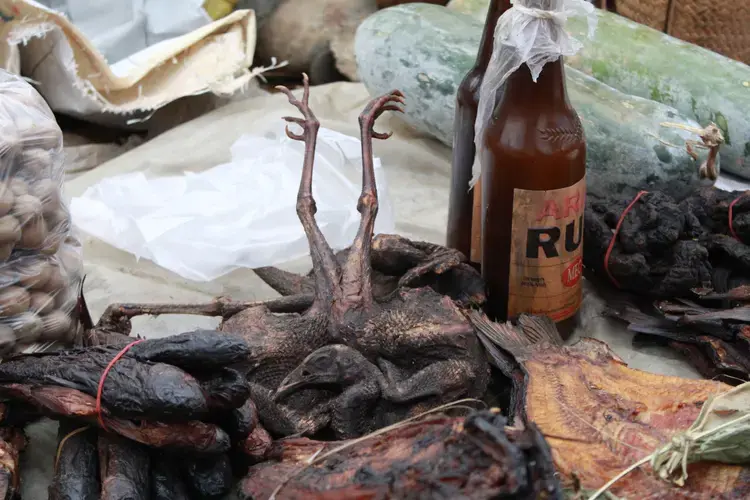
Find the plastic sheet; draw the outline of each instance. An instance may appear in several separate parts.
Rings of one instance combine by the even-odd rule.
[[[44,341],[71,340],[76,330],[71,316],[74,310],[81,273],[80,243],[72,236],[69,211],[62,199],[61,189],[63,178],[62,134],[51,111],[41,96],[23,79],[3,71],[0,75],[0,351],[16,345]]]
[[[72,200],[71,209],[76,226],[115,247],[147,259],[187,279],[198,281],[210,281],[241,267],[252,268],[280,264],[308,255],[308,244],[302,227],[295,213],[296,199],[303,161],[304,145],[286,138],[282,123],[264,136],[243,135],[231,146],[231,161],[199,173],[150,179],[142,172],[107,178],[87,189],[82,196]],[[356,208],[361,189],[361,145],[359,140],[321,127],[318,138],[313,179],[313,193],[317,206],[316,219],[330,245],[336,250],[350,246],[361,218]],[[379,194],[379,208],[375,232],[393,232],[395,227],[384,174],[380,161],[375,158],[375,169]]]

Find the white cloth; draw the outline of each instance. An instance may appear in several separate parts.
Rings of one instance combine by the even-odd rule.
[[[110,64],[114,65],[132,55],[161,41],[188,33],[202,26],[209,24],[212,20],[204,10],[202,0],[36,0],[41,4],[66,15],[70,21],[78,27]]]

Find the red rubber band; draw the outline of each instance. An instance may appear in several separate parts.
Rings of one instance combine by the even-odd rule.
[[[98,422],[101,428],[106,430],[106,426],[102,418],[101,411],[101,401],[104,383],[109,372],[115,364],[118,361],[126,354],[131,347],[145,340],[146,339],[139,339],[127,345],[112,359],[103,372],[98,385],[96,400],[96,413]]]
[[[611,273],[609,269],[609,261],[618,235],[625,217],[643,195],[648,194],[648,191],[640,191],[625,209],[622,213],[617,223],[604,258],[604,268],[611,281],[617,288],[621,288],[621,286]]]
[[[733,208],[735,204],[749,194],[746,192],[736,198],[730,203],[728,211],[728,225],[730,233],[733,237],[739,241],[741,241],[739,237],[736,233],[733,227]]]

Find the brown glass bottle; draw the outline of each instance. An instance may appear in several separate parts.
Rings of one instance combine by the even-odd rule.
[[[483,261],[482,270],[488,289],[488,313],[498,320],[512,319],[520,313],[545,314],[557,322],[563,336],[570,334],[581,300],[581,288],[586,146],[581,122],[566,94],[563,62],[561,58],[544,66],[535,84],[525,63],[508,78],[502,98],[497,104],[487,129],[482,156],[483,219],[482,224]]]
[[[451,184],[447,228],[447,246],[458,250],[472,259],[472,225],[476,228],[475,234],[479,232],[480,222],[473,217],[475,189],[469,191],[469,187],[475,155],[475,123],[479,98],[479,90],[493,50],[494,32],[497,21],[504,11],[510,8],[510,0],[492,0],[490,3],[476,62],[473,68],[467,73],[457,91],[454,131]]]

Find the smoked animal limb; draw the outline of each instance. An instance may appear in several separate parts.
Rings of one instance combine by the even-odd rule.
[[[686,149],[688,153],[693,159],[698,160],[698,156],[692,148],[696,147],[710,150],[707,159],[699,166],[699,173],[702,178],[707,178],[714,181],[718,178],[719,173],[716,167],[716,162],[721,145],[726,141],[721,130],[715,123],[711,123],[705,128],[698,128],[677,123],[667,122],[662,122],[660,126],[682,129],[697,134],[700,138],[702,143],[692,140],[686,141]]]
[[[377,301],[387,302],[399,288],[417,288],[424,285],[425,279],[434,287],[463,306],[476,303],[480,304],[484,302],[484,284],[476,271],[466,263],[468,259],[459,251],[430,243],[409,240],[401,236],[390,234],[379,234],[372,237],[371,252],[373,298]],[[308,275],[302,275],[269,266],[253,269],[254,273],[268,285],[283,296],[311,294],[314,287],[313,279]],[[338,262],[344,262],[350,250],[349,248],[336,254]]]
[[[336,258],[315,221],[315,203],[312,193],[312,170],[319,123],[309,108],[309,91],[306,80],[301,98],[296,97],[287,89],[280,89],[303,117],[285,117],[286,121],[302,127],[301,132],[287,129],[288,137],[305,142],[305,154],[298,196],[297,212],[307,237],[313,262],[313,270],[309,279],[271,272],[283,293],[292,292],[291,300],[305,292],[311,305],[295,314],[277,314],[267,304],[247,304],[221,324],[220,331],[242,337],[253,347],[252,368],[245,374],[264,426],[274,434],[289,435],[329,426],[335,431],[347,428],[334,422],[334,416],[347,415],[348,405],[331,408],[329,387],[316,385],[306,388],[304,393],[291,394],[282,405],[273,399],[274,393],[286,377],[300,366],[308,356],[333,343],[345,344],[366,358],[390,360],[396,369],[391,370],[398,391],[386,393],[384,405],[391,410],[386,416],[374,412],[365,426],[379,427],[423,408],[438,405],[461,396],[477,397],[484,393],[489,379],[489,367],[471,326],[448,294],[442,292],[453,287],[469,295],[463,300],[482,303],[484,286],[479,275],[469,265],[459,268],[466,259],[460,253],[425,243],[409,241],[395,235],[381,235],[380,240],[372,238],[377,207],[372,138],[385,139],[390,135],[373,131],[374,122],[385,111],[396,110],[403,101],[401,93],[396,91],[371,101],[360,117],[363,158],[363,185],[358,207],[361,217],[355,243]],[[217,314],[224,304],[215,303],[205,306],[140,305],[130,316],[149,313]],[[359,384],[351,385],[352,380],[337,378],[342,389],[351,389],[356,396],[373,396],[362,392]],[[391,291],[379,294],[370,290],[375,285],[391,284]],[[439,355],[414,361],[428,351]],[[377,405],[380,391],[376,389],[373,400]],[[373,274],[373,260],[381,267]]]
[[[367,309],[371,307],[373,300],[371,284],[371,253],[374,225],[378,210],[378,200],[374,168],[372,145],[372,138],[384,140],[390,137],[392,133],[379,133],[374,130],[375,121],[386,111],[404,112],[399,106],[404,103],[404,96],[400,91],[394,90],[388,94],[370,101],[359,117],[363,165],[363,176],[362,189],[357,208],[361,216],[361,222],[343,269],[342,293],[345,300],[359,302],[359,306]]]
[[[262,301],[240,302],[221,297],[207,303],[170,304],[148,303],[117,303],[109,305],[97,323],[96,328],[119,332],[128,335],[131,329],[130,320],[135,317],[145,315],[151,315],[155,316],[167,314],[176,315],[196,315],[221,317],[226,319],[244,310],[252,307],[263,306],[267,307],[269,311],[279,313],[301,312],[312,304],[314,298],[310,295],[304,294]]]
[[[286,133],[292,139],[304,142],[305,146],[304,160],[300,185],[297,198],[297,213],[306,234],[310,247],[316,285],[312,310],[327,310],[336,299],[340,299],[338,285],[341,278],[341,270],[335,258],[333,251],[327,242],[315,219],[317,208],[312,193],[312,178],[317,136],[320,124],[309,106],[309,78],[303,73],[303,83],[304,87],[302,101],[298,100],[287,87],[280,86],[276,88],[286,95],[290,103],[299,110],[303,118],[287,116],[283,117],[285,121],[299,125],[303,130],[303,134],[297,134],[291,131],[287,124]]]
[[[222,453],[228,451],[231,445],[229,436],[216,425],[194,420],[185,422],[165,422],[142,420],[137,423],[132,421],[114,417],[106,408],[102,408],[101,417],[107,429],[127,438],[151,447],[166,448],[194,453]],[[98,413],[96,409],[96,398],[77,390],[63,387],[53,386],[16,384],[1,384],[0,391],[3,396],[26,402],[36,407],[43,413],[53,418],[63,417],[93,425],[99,425]]]
[[[377,197],[372,150],[372,138],[387,139],[392,134],[375,132],[373,128],[375,121],[385,111],[403,111],[396,105],[404,102],[402,92],[396,91],[371,101],[360,116],[363,158],[363,188],[358,204],[358,209],[362,215],[361,224],[344,267],[343,273],[315,220],[316,206],[312,194],[312,173],[319,123],[309,106],[309,84],[305,75],[303,96],[300,101],[285,87],[278,88],[302,114],[303,118],[287,116],[283,120],[301,126],[303,130],[299,135],[287,127],[286,132],[291,139],[305,142],[305,156],[302,176],[297,202],[297,212],[309,241],[315,276],[314,300],[308,294],[291,296],[260,302],[237,302],[222,298],[203,304],[150,304],[128,303],[110,305],[99,320],[97,327],[127,334],[130,330],[130,319],[142,315],[187,314],[211,316],[220,316],[226,319],[245,309],[263,305],[273,312],[300,312],[312,306],[325,309],[331,306],[331,301],[343,305],[341,294],[348,301],[359,301],[365,308],[372,303],[370,255],[375,218],[377,214]]]

